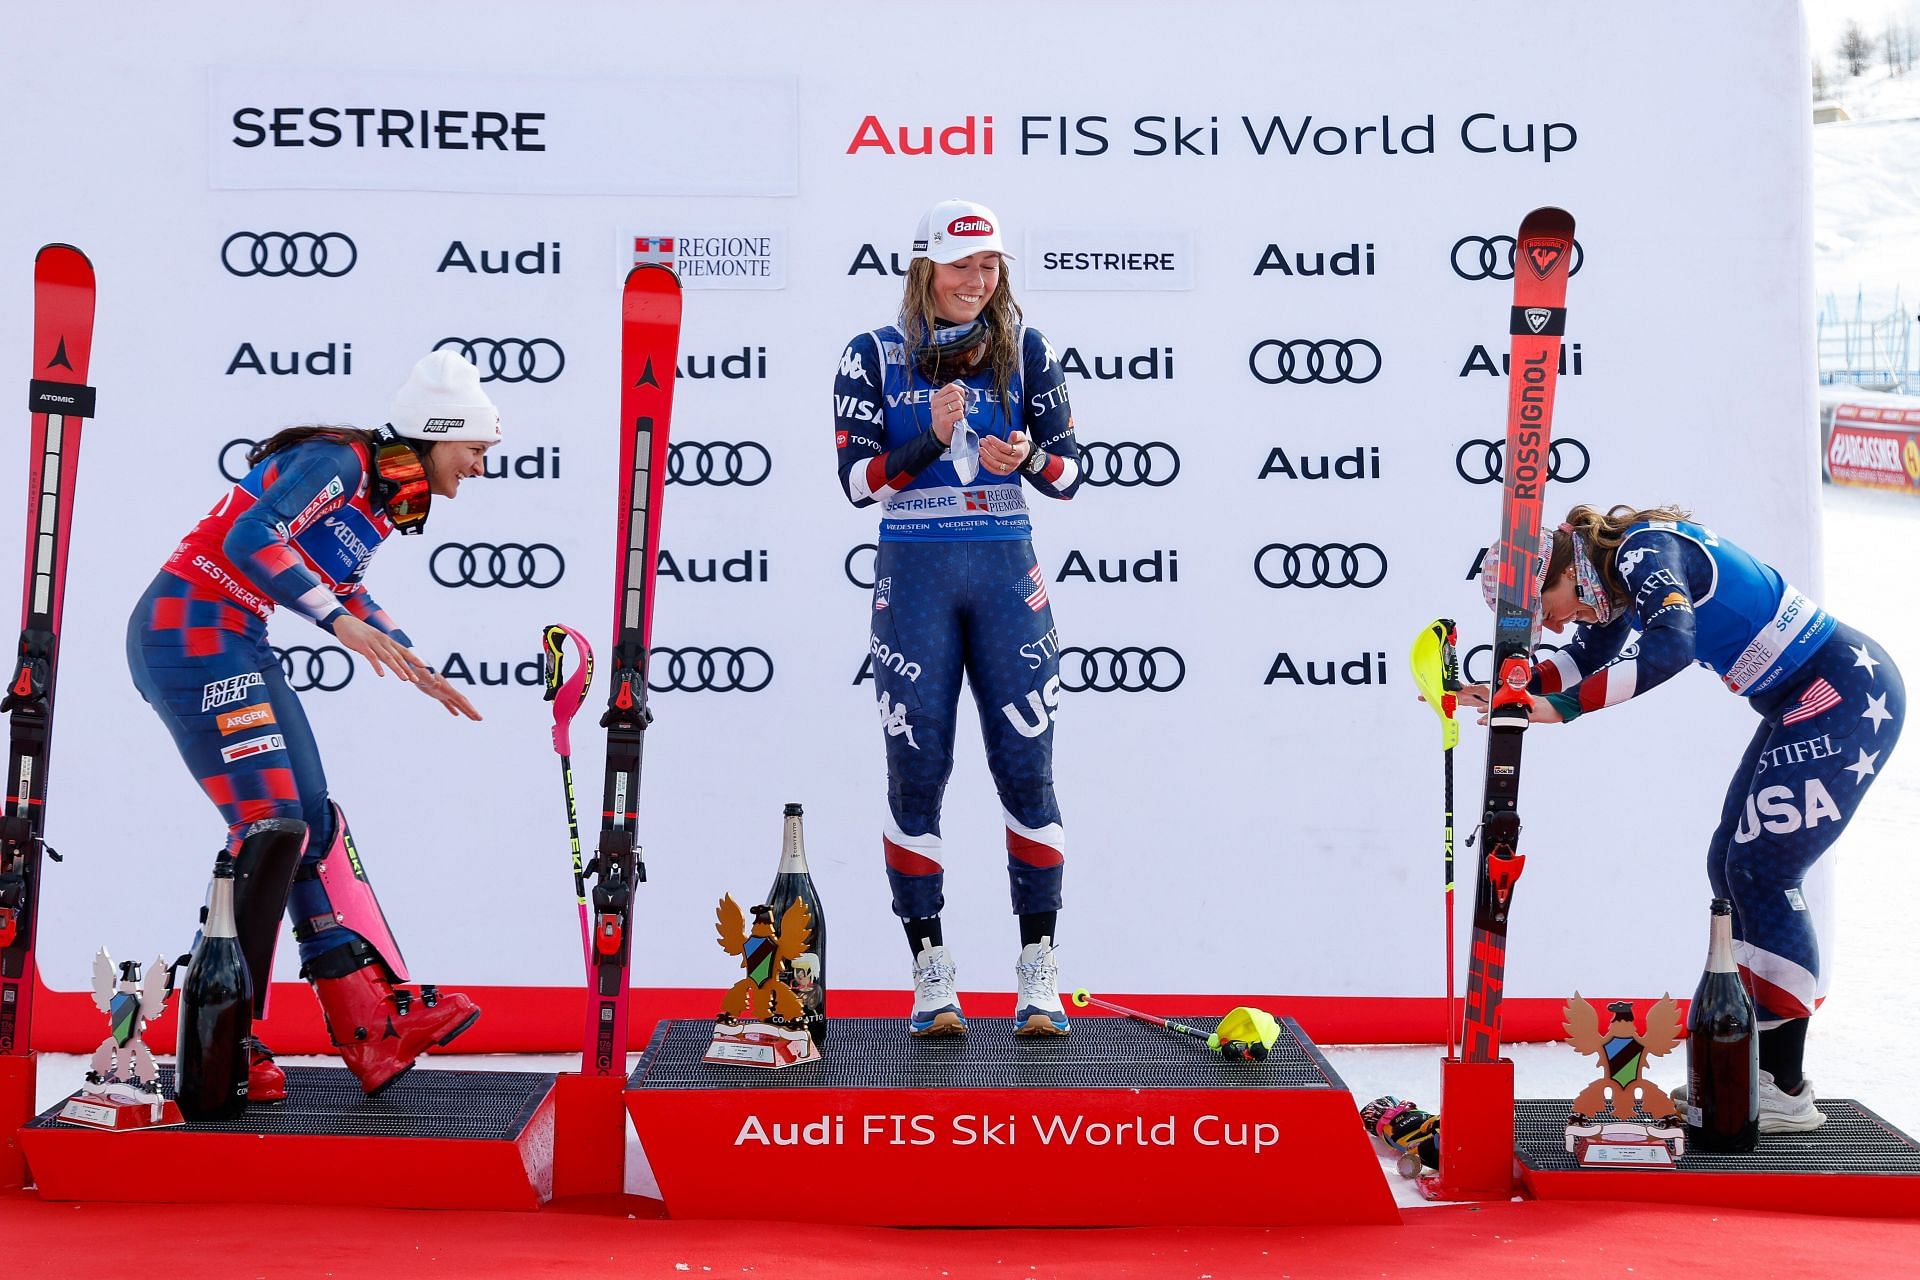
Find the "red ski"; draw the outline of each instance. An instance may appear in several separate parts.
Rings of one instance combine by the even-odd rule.
[[[596,853],[585,869],[592,882],[593,938],[583,1073],[590,1076],[626,1075],[633,889],[646,878],[635,829],[645,731],[649,721],[647,673],[662,497],[668,461],[669,430],[682,308],[680,283],[665,266],[640,265],[628,272],[622,303],[621,464],[618,498],[613,642],[608,707],[600,723],[608,730],[602,828]]]
[[[73,500],[83,422],[94,413],[94,389],[86,383],[94,317],[95,283],[91,262],[76,247],[54,243],[39,250],[34,271],[35,316],[29,401],[32,418],[28,483],[22,623],[17,664],[0,707],[8,716],[10,741],[4,816],[0,818],[0,1054],[31,1053],[31,1008],[35,982],[34,946],[43,851],[58,859],[44,844],[44,803]]]

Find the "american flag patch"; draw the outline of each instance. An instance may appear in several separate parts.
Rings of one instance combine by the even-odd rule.
[[[1028,573],[1026,579],[1015,584],[1015,589],[1020,592],[1026,604],[1032,611],[1037,612],[1049,605],[1042,567],[1036,564]]]
[[[1823,676],[1808,686],[1795,706],[1781,721],[1782,726],[1795,724],[1813,718],[1839,705],[1843,698]]]

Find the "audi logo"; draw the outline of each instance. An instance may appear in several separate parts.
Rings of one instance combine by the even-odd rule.
[[[556,342],[547,338],[469,338],[447,337],[434,344],[434,350],[452,349],[474,364],[482,372],[481,383],[496,381],[507,383],[531,382],[541,384],[553,382],[565,368],[564,352]]]
[[[1504,457],[1505,441],[1474,439],[1464,442],[1456,454],[1456,470],[1462,478],[1472,484],[1479,485],[1500,482],[1504,479]],[[1548,481],[1575,482],[1586,476],[1590,466],[1590,454],[1582,442],[1569,436],[1552,440],[1548,463]],[[1568,469],[1577,465],[1577,470]]]
[[[749,646],[741,648],[655,648],[649,651],[647,672],[648,688],[654,692],[759,692],[770,684],[773,674],[771,656],[761,648]]]
[[[429,567],[433,580],[444,587],[490,587],[547,589],[557,584],[565,572],[565,559],[555,546],[543,542],[531,544],[447,543],[437,547],[430,558]]]
[[[732,442],[720,441],[710,442],[680,441],[672,444],[669,451],[666,484],[723,486],[738,485],[745,487],[759,485],[770,476],[771,455],[764,445],[753,441]]]
[[[843,565],[846,576],[852,584],[864,590],[872,590],[876,584],[877,543],[863,543],[855,546],[848,552]],[[856,566],[857,559],[864,565],[864,569]]]
[[[218,456],[218,465],[222,475],[231,482],[238,483],[249,473],[251,467],[246,458],[258,442],[252,439],[240,438],[229,441],[223,445]]]
[[[1083,648],[1070,646],[1059,650],[1061,688],[1068,692],[1169,692],[1182,684],[1185,674],[1184,660],[1176,650],[1168,647],[1099,647]]]
[[[1094,487],[1114,486],[1127,487],[1164,487],[1179,474],[1180,460],[1177,451],[1169,444],[1157,441],[1143,443],[1121,441],[1117,442],[1087,442],[1082,445],[1082,464],[1086,473],[1085,484]]]
[[[1254,345],[1249,354],[1249,367],[1256,379],[1268,385],[1289,384],[1302,385],[1370,382],[1381,370],[1381,353],[1373,343],[1364,339],[1278,339],[1268,338]]]
[[[352,679],[354,672],[353,657],[343,648],[333,645],[313,647],[295,645],[286,647],[270,646],[280,663],[283,675],[294,692],[320,691],[331,692],[343,689]]]
[[[1508,235],[1485,237],[1468,235],[1456,240],[1451,251],[1451,265],[1456,275],[1465,280],[1488,280],[1511,281],[1514,273],[1514,257],[1517,247],[1515,238]],[[1584,259],[1583,249],[1576,238],[1573,248],[1573,258],[1568,275],[1578,274]]]
[[[1493,645],[1484,643],[1467,650],[1463,658],[1461,668],[1462,679],[1469,684],[1487,684],[1491,673],[1480,671],[1480,664],[1490,661],[1493,649]],[[1534,646],[1535,662],[1539,661],[1542,655],[1560,652],[1564,646],[1551,643],[1541,643]]]
[[[345,233],[279,232],[258,233],[242,231],[230,235],[222,245],[220,255],[222,264],[229,273],[242,277],[312,277],[316,276],[337,277],[346,275],[357,264],[357,246]]]
[[[1267,544],[1256,555],[1254,565],[1259,582],[1270,588],[1299,587],[1344,587],[1373,588],[1383,580],[1387,571],[1387,561],[1383,551],[1375,544],[1364,542],[1353,544]]]

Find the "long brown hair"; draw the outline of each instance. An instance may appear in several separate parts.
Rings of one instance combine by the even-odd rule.
[[[1583,537],[1590,549],[1591,559],[1616,607],[1624,607],[1632,599],[1617,571],[1614,553],[1621,544],[1626,530],[1638,523],[1657,520],[1681,521],[1690,519],[1692,513],[1680,507],[1669,505],[1638,509],[1625,505],[1615,505],[1603,513],[1595,507],[1578,504],[1568,512],[1563,527],[1554,530],[1552,551],[1548,560],[1546,581],[1554,582],[1572,565],[1574,545],[1568,526]]]
[[[371,431],[344,425],[322,424],[306,424],[284,428],[254,446],[247,455],[249,465],[256,465],[264,459],[285,449],[312,439],[327,439],[342,443],[359,443],[366,446],[370,460],[375,450],[374,435]]]
[[[981,314],[988,327],[985,361],[993,370],[993,382],[1012,427],[1020,426],[1018,415],[1011,403],[1010,388],[1021,361],[1020,336],[1023,314],[1012,294],[1009,275],[1003,257],[997,285]],[[936,325],[933,289],[934,263],[928,258],[916,258],[910,263],[905,280],[900,320],[910,370],[917,352],[929,344]]]

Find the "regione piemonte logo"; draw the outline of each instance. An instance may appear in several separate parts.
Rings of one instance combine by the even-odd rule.
[[[1027,232],[1024,257],[1018,261],[1024,272],[1023,287],[1030,289],[1089,291],[1182,291],[1194,288],[1193,239],[1191,231],[1162,228],[1127,229],[1039,228]]]
[[[635,229],[621,234],[619,268],[622,277],[632,266],[650,263],[672,267],[686,289],[784,289],[786,257],[784,232],[773,230],[678,230]]]

